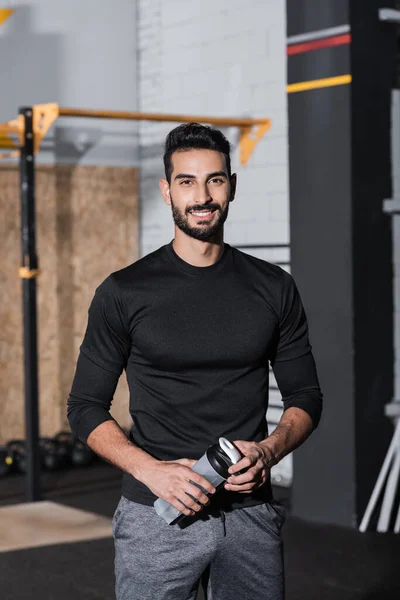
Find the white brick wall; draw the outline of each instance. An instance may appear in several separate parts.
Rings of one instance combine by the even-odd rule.
[[[225,227],[225,240],[233,245],[254,244],[281,244],[289,242],[289,227],[286,74],[286,36],[285,3],[280,0],[219,0],[204,0],[200,3],[196,0],[138,0],[139,56],[139,110],[143,111],[218,116],[266,116],[272,119],[272,128],[259,144],[245,167],[239,166],[238,150],[233,151],[232,167],[238,174],[238,191]],[[158,178],[163,175],[162,142],[174,123],[141,123],[140,128],[140,154],[141,256],[172,240],[173,228],[170,209],[163,204],[158,188]],[[238,129],[230,128],[224,131],[234,146],[238,145]]]

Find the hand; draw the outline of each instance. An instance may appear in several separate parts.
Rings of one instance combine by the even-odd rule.
[[[165,500],[180,511],[186,515],[193,515],[203,509],[203,507],[209,504],[210,500],[206,494],[194,484],[199,485],[210,494],[215,493],[215,489],[209,481],[189,468],[197,461],[189,459],[183,458],[173,461],[162,461],[154,460],[143,469],[141,474],[137,478],[143,483],[157,496]]]
[[[261,443],[242,441],[235,441],[234,444],[244,456],[238,463],[229,468],[230,476],[224,486],[226,490],[242,493],[248,493],[260,487],[266,482],[271,468],[275,462],[272,453],[266,446]],[[238,475],[231,475],[244,469],[246,469],[245,473]]]

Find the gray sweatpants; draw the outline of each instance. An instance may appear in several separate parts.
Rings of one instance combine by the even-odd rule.
[[[113,518],[113,532],[115,547],[116,600],[195,600],[200,578],[207,574],[207,600],[284,600],[283,550],[280,530],[285,518],[285,508],[274,500],[269,503],[227,512],[212,510],[211,506],[203,509],[199,515],[184,520],[181,524],[169,525],[157,514],[152,506],[142,505],[121,497]]]

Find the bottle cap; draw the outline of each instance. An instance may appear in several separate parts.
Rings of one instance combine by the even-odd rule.
[[[223,437],[219,437],[219,444],[221,448],[226,454],[229,458],[231,460],[232,464],[236,464],[241,458],[241,454],[239,452],[235,447],[230,441]]]

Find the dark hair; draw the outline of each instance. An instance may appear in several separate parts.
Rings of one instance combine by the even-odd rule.
[[[179,125],[171,131],[166,138],[164,156],[163,156],[166,178],[169,183],[173,168],[171,158],[173,152],[195,149],[205,149],[214,150],[220,152],[224,155],[228,176],[231,176],[230,152],[231,146],[228,140],[220,130],[194,122]]]

